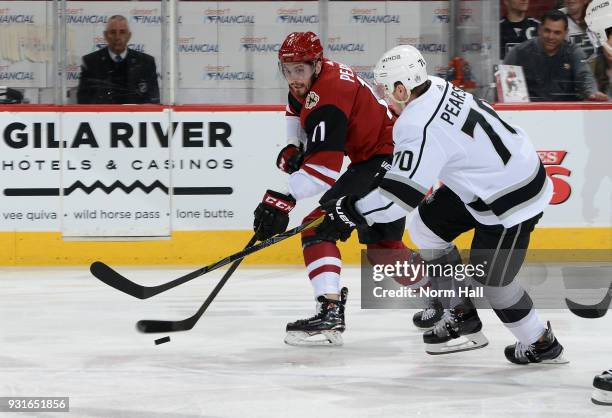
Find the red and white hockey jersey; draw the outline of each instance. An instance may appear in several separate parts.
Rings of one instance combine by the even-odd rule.
[[[304,151],[305,155],[301,169],[290,176],[289,183],[289,192],[298,200],[326,190],[339,178],[344,156],[348,156],[352,163],[357,163],[367,160],[375,155],[390,155],[393,149],[392,131],[395,118],[384,101],[377,98],[371,88],[353,72],[348,66],[324,58],[321,72],[304,100],[298,100],[289,92],[289,102],[287,107],[288,131],[294,131],[289,136],[300,137],[297,121],[299,117],[299,126],[305,133]]]

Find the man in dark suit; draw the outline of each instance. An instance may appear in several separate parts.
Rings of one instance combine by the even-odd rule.
[[[126,48],[131,37],[127,19],[120,15],[114,15],[109,18],[104,34],[108,46],[82,57],[81,74],[77,95],[78,104],[127,104],[160,103],[155,60],[151,55]]]

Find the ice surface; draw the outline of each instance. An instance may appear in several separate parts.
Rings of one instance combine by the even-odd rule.
[[[480,311],[490,346],[480,350],[443,356],[426,355],[420,333],[411,325],[412,310],[359,310],[359,269],[344,268],[344,281],[350,289],[344,347],[336,348],[299,348],[283,345],[285,323],[311,314],[314,308],[311,289],[302,268],[257,269],[240,267],[194,329],[183,333],[142,335],[134,329],[138,319],[184,319],[195,312],[223,272],[215,272],[156,297],[143,301],[124,295],[91,277],[87,267],[71,268],[0,268],[0,396],[70,396],[71,417],[368,417],[578,417],[612,416],[612,408],[590,404],[592,376],[612,366],[612,314],[597,320],[581,319],[564,310],[542,310],[541,317],[551,323],[571,362],[567,365],[515,366],[504,360],[503,347],[515,341],[491,311]],[[117,268],[139,284],[156,284],[188,272],[190,268]],[[153,340],[170,334],[172,341],[156,346]],[[45,412],[44,416],[62,416]]]

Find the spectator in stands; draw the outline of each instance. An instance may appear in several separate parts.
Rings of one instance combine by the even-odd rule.
[[[537,36],[537,30],[539,25],[539,21],[527,16],[527,11],[529,7],[529,0],[504,0],[506,10],[506,14],[500,21],[500,51],[501,59],[503,60],[508,51],[513,47],[525,41]]]
[[[612,98],[612,27],[606,30],[608,48],[603,46],[598,49],[598,53],[595,64],[595,76],[599,92],[606,93],[611,100]]]
[[[558,10],[551,10],[544,15],[538,31],[538,37],[524,42],[510,50],[505,59],[503,64],[523,66],[529,93],[531,101],[571,101],[584,100],[607,101],[607,96],[597,90],[593,75],[585,60],[584,54],[580,48],[565,41],[568,23],[566,14]]]
[[[584,20],[587,5],[589,4],[591,0],[565,0],[566,7],[559,9],[568,16],[568,31],[566,36],[566,40],[582,49],[587,59],[591,60],[595,58],[596,46],[598,44],[594,36],[590,33]]]
[[[19,104],[24,103],[24,96],[22,92],[18,90],[4,86],[0,86],[0,104]]]
[[[119,14],[109,17],[104,34],[108,46],[82,57],[81,76],[77,93],[77,101],[81,104],[130,104],[159,103],[159,91],[155,61],[152,56],[127,48],[131,35],[127,19]]]

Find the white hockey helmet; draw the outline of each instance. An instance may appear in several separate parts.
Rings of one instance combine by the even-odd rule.
[[[399,45],[385,52],[376,65],[373,71],[376,83],[383,86],[387,95],[395,100],[392,95],[394,91],[397,82],[401,82],[406,89],[410,91],[415,87],[425,82],[428,77],[426,69],[426,63],[422,55],[417,48],[410,45]]]
[[[585,20],[589,28],[596,36],[601,45],[609,52],[612,53],[612,46],[608,42],[608,37],[606,33],[607,29],[612,28],[612,0],[593,0],[587,7],[585,18]]]

